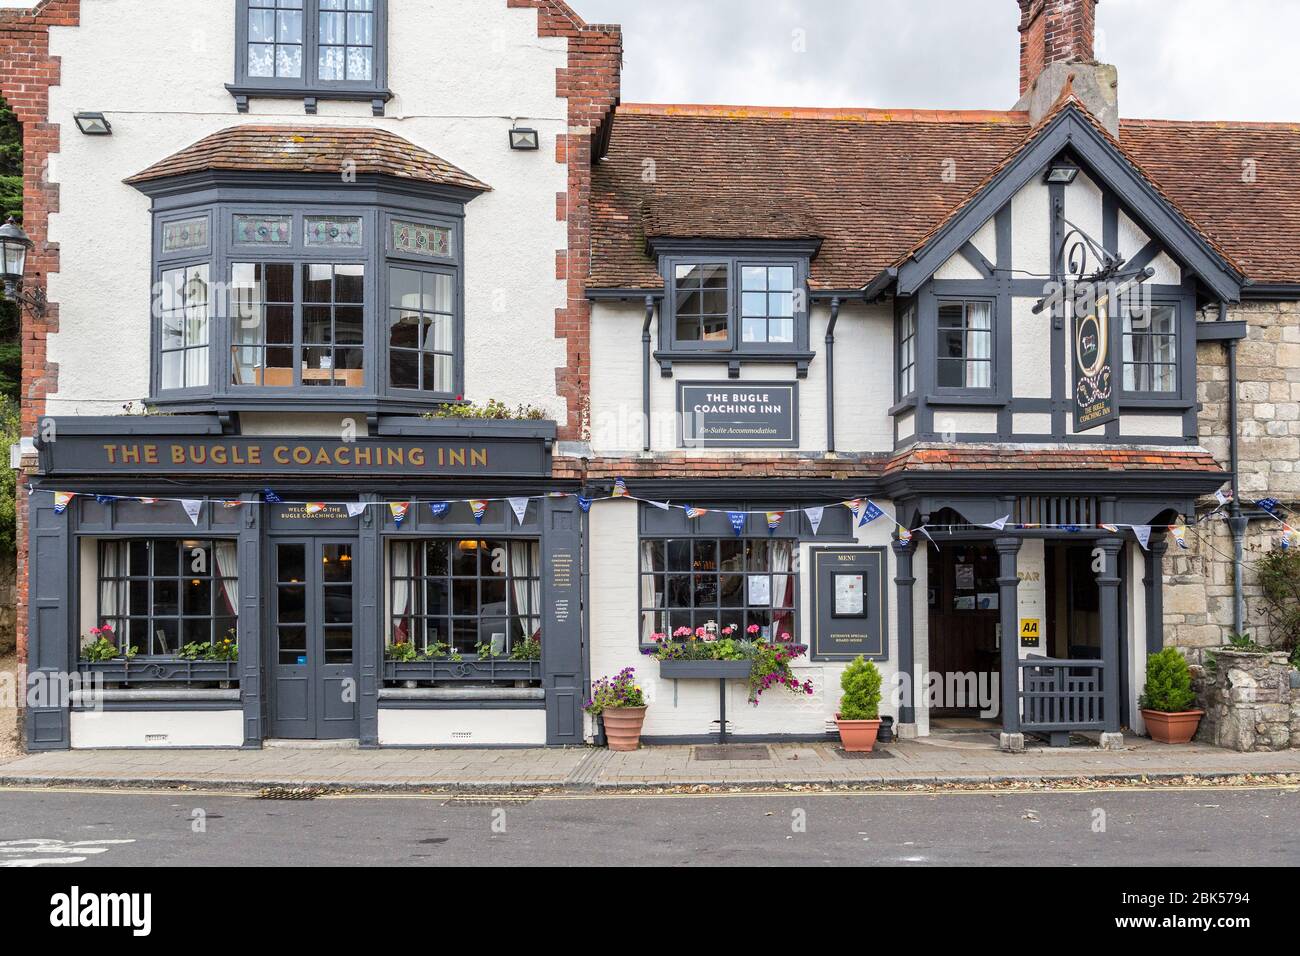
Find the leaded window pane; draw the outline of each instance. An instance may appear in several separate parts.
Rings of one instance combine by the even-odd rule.
[[[209,338],[210,333],[209,268],[206,264],[163,271],[156,298],[159,321],[160,389],[167,390],[203,387],[208,386],[210,363]]]

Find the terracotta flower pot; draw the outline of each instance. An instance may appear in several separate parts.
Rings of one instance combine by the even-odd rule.
[[[1147,709],[1141,710],[1150,738],[1158,742],[1173,744],[1189,743],[1194,737],[1204,712],[1200,710],[1194,710],[1182,712],[1164,712]]]
[[[868,720],[841,720],[837,713],[836,720],[843,749],[847,752],[872,752],[876,743],[881,723],[880,719]]]
[[[647,708],[643,707],[608,708],[603,711],[602,716],[608,748],[614,751],[636,751],[639,746],[641,732]]]

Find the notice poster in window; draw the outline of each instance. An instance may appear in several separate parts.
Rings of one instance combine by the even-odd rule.
[[[834,578],[834,616],[838,618],[849,617],[865,617],[864,599],[865,589],[864,574],[837,574]]]
[[[997,592],[989,592],[978,594],[977,606],[979,610],[999,610],[999,596]]]
[[[770,577],[763,575],[757,575],[748,577],[749,605],[754,606],[769,606],[771,602],[771,592]]]
[[[975,569],[973,564],[958,564],[956,567],[956,578],[955,585],[958,590],[973,590],[975,587]]]

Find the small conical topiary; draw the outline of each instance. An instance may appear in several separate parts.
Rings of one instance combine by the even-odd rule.
[[[1195,705],[1195,694],[1192,689],[1190,671],[1186,660],[1176,648],[1170,647],[1148,657],[1144,690],[1139,703],[1141,708],[1167,713],[1185,712]]]
[[[874,663],[859,655],[842,673],[840,682],[843,693],[840,701],[839,720],[875,720],[879,718],[879,706],[881,698],[881,675]]]

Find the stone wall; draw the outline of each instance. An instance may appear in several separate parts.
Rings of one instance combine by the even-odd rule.
[[[1240,484],[1243,500],[1274,497],[1292,512],[1300,501],[1300,302],[1243,303],[1230,309],[1228,319],[1248,322],[1248,338],[1238,343],[1238,373]],[[1202,662],[1206,650],[1228,643],[1233,621],[1233,541],[1226,522],[1216,518],[1192,525],[1187,536],[1188,549],[1182,551],[1172,541],[1165,562],[1165,642],[1185,649],[1191,661]],[[1199,417],[1201,443],[1227,470],[1229,466],[1228,370],[1225,346],[1207,342],[1198,347],[1198,398],[1202,405]],[[1273,641],[1250,563],[1278,545],[1280,524],[1272,519],[1252,522],[1246,534],[1244,588],[1246,607],[1245,629],[1261,644]],[[1198,518],[1214,512],[1218,504],[1211,497],[1198,505]],[[1201,321],[1217,320],[1217,312],[1200,315]]]
[[[1242,752],[1286,750],[1300,740],[1300,708],[1293,705],[1291,671],[1285,654],[1252,653],[1220,648],[1215,651],[1213,661],[1198,670],[1198,699],[1203,700],[1206,713],[1198,732],[1198,739],[1214,745]]]

